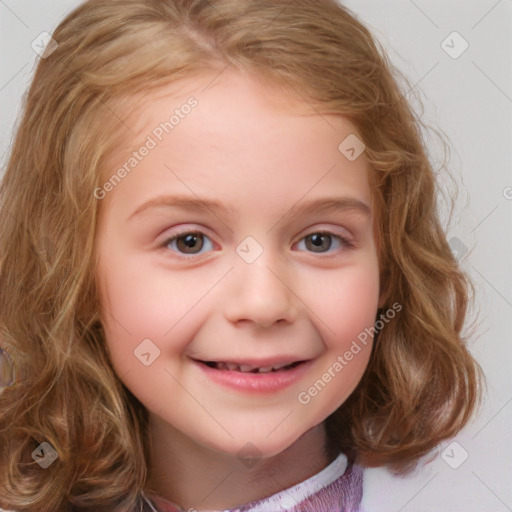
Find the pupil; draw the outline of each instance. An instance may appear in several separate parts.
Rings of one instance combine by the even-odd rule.
[[[187,234],[185,235],[180,237],[177,241],[178,245],[184,245],[184,247],[180,247],[180,250],[184,248],[184,252],[190,252],[190,249],[194,249],[194,246],[199,242],[197,241],[201,239],[195,234]],[[199,250],[202,248],[202,243],[200,243],[198,248],[196,249]],[[181,241],[183,241],[183,244],[180,244]]]
[[[314,234],[312,235],[311,236],[311,240],[313,244],[313,248],[322,248],[326,250],[330,248],[331,243],[328,235],[322,234]],[[327,241],[328,242],[324,243],[323,242],[327,240]]]

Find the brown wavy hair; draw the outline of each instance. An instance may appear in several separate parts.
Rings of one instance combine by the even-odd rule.
[[[452,254],[439,218],[437,199],[441,191],[421,137],[425,126],[405,96],[414,88],[390,62],[383,49],[356,16],[333,0],[208,0],[90,0],[68,15],[53,34],[59,48],[38,63],[0,188],[0,345],[15,363],[17,382],[0,393],[0,507],[39,512],[74,510],[115,511],[142,510],[149,463],[146,410],[115,375],[104,339],[96,282],[95,236],[99,203],[92,192],[102,184],[101,172],[119,139],[131,134],[123,119],[145,93],[182,78],[221,73],[228,65],[292,93],[314,107],[318,112],[343,114],[354,124],[366,147],[379,241],[380,287],[385,293],[383,310],[397,301],[404,309],[375,336],[370,362],[359,385],[346,402],[326,420],[330,444],[351,454],[361,466],[387,466],[397,474],[406,474],[425,455],[465,426],[481,401],[482,370],[466,348],[468,337],[462,335],[474,287]],[[43,440],[53,445],[59,460],[43,471],[30,455]]]

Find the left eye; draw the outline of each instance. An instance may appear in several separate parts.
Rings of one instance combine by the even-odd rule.
[[[307,248],[311,248],[312,252],[319,253],[327,252],[328,250],[332,248],[332,240],[337,240],[338,245],[338,249],[343,246],[347,249],[353,247],[353,243],[346,238],[329,232],[316,232],[308,235],[299,241],[299,244],[303,243]]]

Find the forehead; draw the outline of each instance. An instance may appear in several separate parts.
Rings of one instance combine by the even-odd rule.
[[[238,72],[226,71],[218,75],[207,75],[184,79],[147,93],[136,103],[137,107],[125,118],[128,129],[126,136],[111,155],[103,174],[105,181],[136,152],[151,140],[154,146],[135,167],[111,196],[122,191],[133,201],[143,199],[169,186],[176,192],[192,192],[198,195],[220,194],[221,199],[237,199],[245,185],[245,194],[258,195],[270,202],[279,198],[297,201],[310,192],[339,192],[357,194],[361,200],[371,204],[372,199],[368,181],[369,167],[363,153],[356,161],[349,161],[339,148],[346,138],[357,134],[355,126],[345,117],[337,114],[319,113],[315,106],[286,88],[278,87]]]
[[[339,130],[341,122],[344,126],[341,131],[357,133],[357,129],[348,118],[339,114],[325,112],[325,108],[304,94],[298,86],[275,81],[261,76],[228,68],[223,70],[197,74],[123,98],[123,102],[115,108],[121,122],[119,127],[122,134],[117,145],[117,153],[132,151],[160,126],[172,121],[172,136],[175,140],[179,134],[179,130],[174,130],[185,118],[190,117],[186,124],[194,124],[194,130],[204,129],[204,134],[213,135],[212,130],[217,138],[227,135],[232,138],[240,138],[249,132],[240,132],[232,128],[240,129],[249,125],[266,129],[266,122],[282,123],[284,118],[303,118],[303,124],[308,124],[312,135],[318,125],[323,124],[334,132]],[[191,101],[195,101],[199,107],[191,109],[186,104]],[[182,110],[191,110],[193,115],[183,114]],[[277,136],[281,139],[286,133],[271,133]],[[282,124],[283,132],[291,127]],[[172,137],[163,137],[168,141]],[[207,141],[201,138],[202,144]]]

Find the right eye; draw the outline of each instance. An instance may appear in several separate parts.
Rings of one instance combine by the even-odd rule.
[[[213,248],[209,237],[200,231],[187,230],[183,230],[168,238],[162,243],[162,247],[170,248],[173,252],[177,252],[179,254],[187,254],[192,256],[194,255],[201,254],[201,250],[205,247],[205,240],[209,241],[206,245],[206,250],[210,250]],[[178,256],[181,257],[188,257],[186,256]]]

